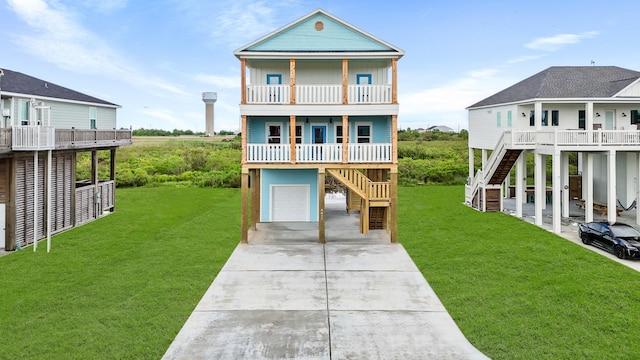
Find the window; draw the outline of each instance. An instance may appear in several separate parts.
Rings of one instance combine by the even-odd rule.
[[[30,106],[29,102],[25,100],[21,100],[20,103],[20,114],[21,126],[25,126],[29,125],[30,113]]]
[[[302,144],[302,126],[300,125],[296,125],[295,134],[295,143],[298,144]]]
[[[335,130],[335,142],[341,144],[343,141],[343,129],[342,125],[336,125]]]
[[[512,111],[508,111],[507,114],[507,125],[508,127],[512,127]]]
[[[583,130],[586,128],[586,124],[585,120],[586,118],[586,114],[585,110],[579,110],[578,113],[578,128]]]
[[[267,124],[267,143],[272,144],[280,144],[281,142],[281,124]]]
[[[496,119],[497,123],[497,127],[501,127],[501,113],[499,112],[497,112],[497,117]]]
[[[530,114],[529,118],[530,122],[530,126],[535,126],[535,112],[534,110],[530,110]]]
[[[90,107],[89,109],[90,125],[90,129],[97,129],[96,123],[97,119],[97,108],[95,107]]]
[[[630,112],[631,120],[631,124],[639,124],[640,122],[640,110],[631,110]]]
[[[552,126],[558,126],[559,124],[559,111],[557,110],[552,110],[551,114],[552,116]]]
[[[357,143],[371,143],[371,125],[357,125]]]
[[[541,125],[544,126],[548,126],[548,110],[543,110],[541,116],[542,114],[541,121]]]

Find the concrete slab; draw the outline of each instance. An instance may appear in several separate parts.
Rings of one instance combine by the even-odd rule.
[[[373,311],[332,311],[330,316],[331,328],[331,357],[337,359],[436,359],[440,360],[457,359],[488,359],[464,338],[449,315],[446,311],[439,312]],[[388,331],[391,329],[399,330],[398,332]]]
[[[411,311],[446,311],[443,305],[428,285],[420,272],[409,272],[359,271],[327,271],[328,302],[330,311],[339,310],[379,310],[394,311],[398,310]]]
[[[162,359],[183,359],[187,360],[204,359],[227,359],[231,360],[244,359],[330,359],[329,350],[329,340],[328,319],[325,311],[216,311],[212,312],[196,312],[186,321],[189,325],[182,329]]]
[[[326,262],[326,268],[328,271],[339,270],[356,270],[379,271],[419,271],[412,260],[404,249],[401,244],[386,244],[382,245],[372,244],[359,244],[345,245],[344,243],[336,244],[328,243],[325,250]]]
[[[227,310],[326,310],[326,296],[325,273],[321,271],[221,271],[196,307],[196,311]]]
[[[225,265],[224,270],[232,271],[249,270],[296,270],[311,271],[309,270],[324,271],[325,266],[322,247],[315,244],[306,244],[302,245],[298,244],[280,245],[276,244],[270,245],[258,245],[240,244],[236,249]]]

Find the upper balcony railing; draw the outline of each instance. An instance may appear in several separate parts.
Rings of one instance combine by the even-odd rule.
[[[56,129],[51,126],[15,126],[10,128],[4,128],[0,129],[0,152],[21,151],[35,151],[61,149],[105,147],[114,146],[128,145],[132,144],[132,132],[129,130],[107,130],[89,129],[85,130],[75,129]]]
[[[504,135],[509,136],[509,131],[511,138],[510,140],[511,146],[524,147],[547,146],[577,147],[596,146],[600,147],[605,146],[636,146],[640,147],[640,131],[634,130],[602,130],[554,130],[550,131],[546,130],[541,131],[517,130],[506,131]]]
[[[343,100],[343,87],[339,84],[319,84],[315,85],[295,85],[295,104],[342,104]],[[392,104],[392,90],[391,85],[348,85],[347,104]],[[248,85],[246,91],[246,96],[247,104],[291,104],[290,89],[290,85]]]
[[[327,143],[329,144],[295,144],[296,159],[296,163],[343,163],[343,144]],[[363,144],[347,143],[348,162],[353,163],[392,163],[392,144],[387,143]],[[292,160],[290,144],[247,144],[247,163],[288,163]]]

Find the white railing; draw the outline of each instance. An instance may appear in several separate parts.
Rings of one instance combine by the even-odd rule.
[[[351,163],[387,163],[392,161],[392,143],[357,144],[348,143],[348,161]]]
[[[342,144],[333,144],[298,144],[295,146],[296,150],[296,162],[303,163],[338,163],[343,161],[342,152]],[[388,143],[372,144],[354,144],[348,143],[348,161],[352,163],[388,163],[392,161],[392,144]],[[291,161],[291,151],[290,144],[247,144],[247,157],[246,161],[250,163],[282,163]]]
[[[12,149],[17,151],[20,150],[26,151],[41,150],[49,150],[55,148],[55,130],[53,126],[41,126],[35,125],[33,126],[16,126],[12,127]]]
[[[479,169],[469,184],[465,186],[465,203],[471,206],[474,197],[479,187],[484,186],[484,175],[483,170]]]
[[[341,104],[343,96],[343,86],[340,84],[295,84],[296,104]],[[246,100],[248,104],[290,104],[290,85],[248,85],[246,91]],[[349,104],[391,104],[391,85],[349,85],[348,88],[347,100]]]
[[[290,144],[247,144],[247,162],[259,162],[263,163],[274,162],[290,162],[291,158],[290,149]]]
[[[286,104],[290,103],[290,85],[247,85],[246,97],[247,103],[258,104]]]
[[[340,104],[342,101],[342,85],[296,85],[296,103],[301,104]]]
[[[348,104],[378,104],[391,103],[391,85],[348,85]]]
[[[512,145],[519,146],[535,145],[550,146],[640,146],[640,131],[634,130],[563,130],[541,131],[525,131],[513,130],[512,139]]]
[[[296,144],[296,161],[304,163],[337,163],[342,162],[342,144]]]

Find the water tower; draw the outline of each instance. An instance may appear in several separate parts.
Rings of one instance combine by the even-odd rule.
[[[217,93],[213,92],[202,92],[202,99],[205,104],[206,109],[205,118],[205,136],[214,136],[214,104],[217,99]]]

